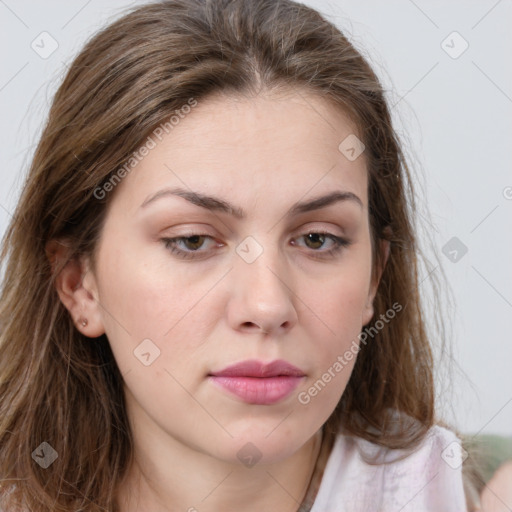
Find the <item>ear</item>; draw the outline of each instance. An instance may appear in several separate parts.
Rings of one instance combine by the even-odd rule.
[[[383,271],[387,263],[390,252],[390,244],[389,240],[381,239],[379,241],[379,250],[382,256],[381,260],[382,262],[377,271],[371,284],[366,304],[363,311],[362,320],[362,326],[368,324],[374,315],[374,310],[373,303]]]
[[[46,245],[46,254],[51,264],[53,274],[59,268],[61,268],[55,280],[56,289],[61,301],[70,313],[73,320],[78,330],[87,337],[94,338],[98,337],[105,333],[98,297],[98,291],[95,277],[90,269],[88,260],[84,258],[72,258],[68,262],[69,248],[63,241],[53,240]]]

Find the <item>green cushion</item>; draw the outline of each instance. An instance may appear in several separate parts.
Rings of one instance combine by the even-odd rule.
[[[512,460],[512,437],[486,434],[480,434],[475,436],[468,436],[467,438],[470,443],[470,454],[480,462],[482,475],[487,483],[498,467],[507,460]]]

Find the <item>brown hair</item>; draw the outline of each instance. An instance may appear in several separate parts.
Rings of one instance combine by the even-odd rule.
[[[390,253],[374,303],[376,318],[397,302],[404,308],[360,351],[350,381],[336,409],[324,427],[328,437],[341,430],[390,448],[414,448],[435,422],[432,359],[419,296],[418,250],[413,227],[414,192],[409,172],[391,121],[382,88],[370,66],[339,30],[314,10],[290,0],[171,0],[145,5],[130,12],[94,36],[76,57],[55,96],[11,225],[6,232],[0,260],[6,264],[0,311],[0,474],[13,502],[39,512],[115,510],[115,491],[132,458],[132,439],[124,407],[122,379],[105,335],[91,343],[78,331],[55,291],[55,279],[65,262],[53,271],[44,250],[51,239],[64,240],[72,258],[82,255],[94,257],[110,196],[98,201],[94,191],[105,184],[156,127],[192,98],[199,102],[212,93],[253,94],[280,88],[312,92],[348,114],[355,122],[364,145],[369,179],[369,212],[372,238],[374,275],[382,262],[378,239],[390,239]],[[45,440],[58,452],[58,458],[44,471],[30,455]],[[396,424],[392,411],[412,420]]]

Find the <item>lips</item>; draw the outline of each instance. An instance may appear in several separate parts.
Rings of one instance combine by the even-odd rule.
[[[305,372],[283,360],[277,360],[266,364],[256,360],[248,360],[225,368],[209,375],[209,379],[213,384],[232,395],[236,396],[247,403],[258,405],[268,405],[276,403],[287,397],[299,384],[305,376]]]
[[[214,376],[237,377],[252,377],[259,378],[283,376],[290,376],[301,377],[305,375],[300,369],[283,360],[276,360],[266,364],[256,360],[249,360],[227,367],[220,371],[211,373]]]

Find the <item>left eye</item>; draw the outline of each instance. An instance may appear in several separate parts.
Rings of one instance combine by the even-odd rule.
[[[166,248],[170,250],[170,252],[178,255],[183,258],[192,258],[196,257],[194,252],[199,252],[198,249],[203,245],[202,241],[207,238],[211,239],[213,238],[207,235],[193,234],[192,235],[172,238],[166,238],[162,239]],[[183,250],[177,247],[178,244],[184,242],[186,250]]]
[[[192,235],[170,238],[163,238],[162,241],[167,249],[172,253],[181,258],[187,259],[201,257],[197,254],[204,254],[208,251],[198,251],[204,244],[205,239],[214,240],[211,236],[204,234],[190,234]],[[319,256],[329,256],[341,251],[341,249],[350,245],[349,241],[345,239],[329,233],[317,232],[310,232],[297,237],[298,239],[303,238],[306,240],[306,244],[312,243],[314,247],[308,246],[314,253],[319,253]],[[325,244],[325,240],[331,240],[331,248],[323,251],[317,250]],[[186,249],[178,248],[179,243]]]
[[[324,240],[329,239],[332,241],[333,247],[337,247],[339,245],[343,245],[346,241],[343,239],[334,235],[327,233],[311,232],[300,236],[299,238],[304,238],[305,236],[306,244],[309,242],[316,244],[319,242],[321,247],[324,244]],[[332,249],[324,251],[329,253]],[[315,249],[319,247],[309,247]]]

